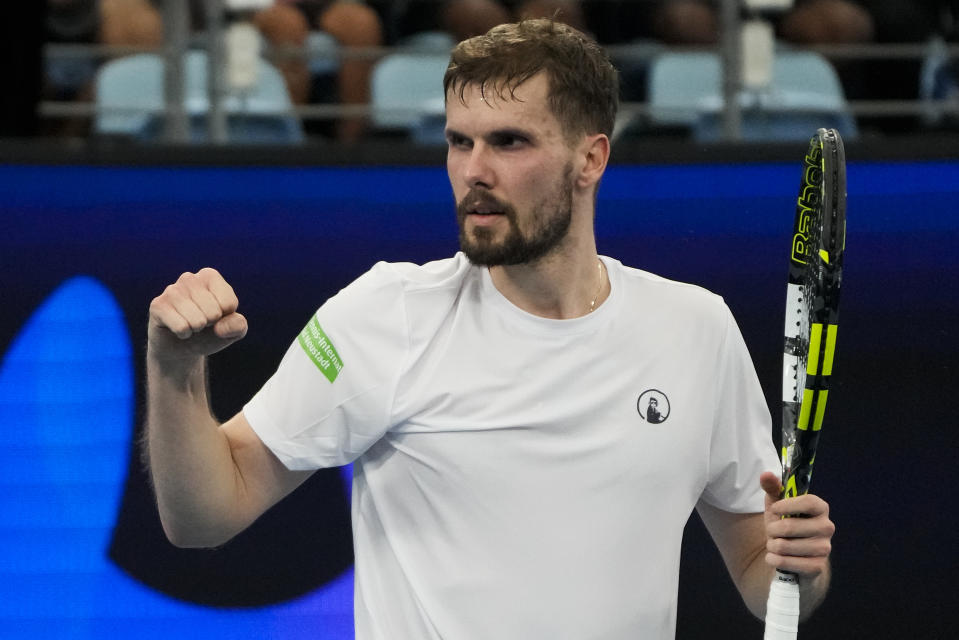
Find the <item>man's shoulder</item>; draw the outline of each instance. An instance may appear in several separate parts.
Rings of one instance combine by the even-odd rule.
[[[725,303],[722,297],[700,285],[672,279],[647,271],[625,265],[613,259],[614,267],[619,270],[627,299],[640,304],[650,304],[700,308],[704,310],[709,309],[725,309]]]
[[[405,307],[417,300],[432,307],[444,299],[454,299],[469,278],[477,276],[477,269],[460,253],[451,257],[419,264],[410,262],[378,262],[327,302],[327,306],[346,305],[351,308],[358,305],[373,312],[397,304]]]
[[[453,257],[426,262],[421,264],[409,262],[379,262],[363,277],[378,280],[388,280],[403,287],[407,292],[457,286],[476,269],[462,253],[456,253]]]

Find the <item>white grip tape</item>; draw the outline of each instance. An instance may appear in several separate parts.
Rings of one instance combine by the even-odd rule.
[[[796,640],[798,631],[799,609],[800,598],[798,581],[794,575],[778,572],[771,583],[767,604],[764,640]]]

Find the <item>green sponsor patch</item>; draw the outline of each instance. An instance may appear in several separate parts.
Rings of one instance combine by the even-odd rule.
[[[320,325],[315,315],[298,336],[298,342],[311,360],[330,382],[334,382],[344,365],[334,347]]]

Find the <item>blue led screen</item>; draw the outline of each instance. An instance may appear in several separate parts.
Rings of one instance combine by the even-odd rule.
[[[234,541],[215,551],[177,550],[163,539],[137,445],[143,416],[143,350],[148,302],[183,271],[214,265],[233,283],[252,328],[246,339],[213,359],[211,380],[215,412],[226,419],[261,385],[316,306],[380,259],[424,262],[456,251],[450,191],[443,168],[219,167],[136,167],[0,165],[0,358],[0,638],[352,638],[352,567],[347,473],[324,470]],[[955,452],[955,421],[948,398],[959,348],[955,335],[959,317],[959,162],[882,163],[852,162],[849,168],[849,232],[835,386],[813,487],[831,503],[839,530],[835,542],[836,587],[805,633],[829,637],[944,637],[957,554],[947,549],[959,522],[941,501],[950,452]],[[786,251],[799,175],[797,162],[730,165],[611,166],[602,185],[596,226],[600,251],[635,266],[708,287],[726,298],[742,328],[776,418]],[[700,525],[692,521],[685,539],[678,638],[759,637],[762,625],[749,619]]]

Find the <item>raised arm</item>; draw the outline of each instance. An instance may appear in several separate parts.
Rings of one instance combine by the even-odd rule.
[[[749,610],[758,618],[764,618],[768,593],[775,568],[795,572],[800,576],[800,619],[806,619],[824,599],[831,578],[829,558],[832,536],[836,528],[829,517],[828,504],[818,497],[810,494],[784,500],[780,499],[781,483],[775,474],[768,472],[761,475],[760,482],[766,494],[765,513],[745,514],[730,513],[701,502],[696,508],[719,549],[730,574]],[[784,515],[803,516],[782,519]]]
[[[237,311],[238,301],[233,289],[216,270],[207,268],[195,273],[185,273],[150,304],[147,361],[147,451],[161,519],[166,536],[177,546],[205,547],[221,545],[247,527],[265,511],[304,481],[311,473],[289,471],[259,439],[241,412],[222,425],[212,416],[207,395],[207,358],[247,335],[247,320]]]

